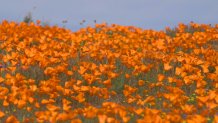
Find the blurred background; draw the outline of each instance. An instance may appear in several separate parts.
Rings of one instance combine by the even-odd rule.
[[[218,0],[0,0],[0,21],[5,20],[20,22],[24,20],[26,16],[32,19],[32,21],[41,20],[43,24],[52,25],[57,25],[61,27],[65,27],[75,31],[81,28],[89,25],[92,26],[96,23],[101,23],[106,22],[109,24],[113,23],[123,25],[131,25],[145,29],[163,30],[167,26],[172,28],[178,25],[178,23],[183,23],[187,24],[192,21],[196,23],[214,24],[218,23]]]

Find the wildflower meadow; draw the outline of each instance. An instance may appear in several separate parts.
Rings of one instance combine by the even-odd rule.
[[[218,25],[198,24],[193,22],[187,24],[180,23],[177,27],[173,28],[166,27],[163,31],[147,30],[133,26],[123,26],[115,24],[108,25],[107,23],[97,24],[93,27],[89,26],[74,32],[68,29],[55,26],[41,25],[40,21],[30,23],[2,21],[0,24],[0,122],[13,123],[33,123],[35,122],[44,123],[130,123],[134,122],[141,123],[218,123]]]

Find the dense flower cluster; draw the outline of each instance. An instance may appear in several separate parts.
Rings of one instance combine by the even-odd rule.
[[[163,31],[145,30],[132,26],[122,26],[114,24],[110,25],[104,24],[98,24],[93,28],[91,27],[83,28],[76,32],[54,26],[41,26],[39,21],[37,24],[31,23],[29,24],[3,21],[0,25],[0,100],[1,107],[0,110],[0,122],[70,122],[74,123],[87,122],[113,123],[120,122],[135,122],[142,123],[146,122],[159,123],[169,123],[174,122],[193,123],[218,122],[218,25],[213,26],[204,24],[191,23],[188,25],[180,24],[174,29],[167,28]]]

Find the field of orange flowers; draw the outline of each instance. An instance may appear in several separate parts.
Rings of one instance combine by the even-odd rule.
[[[104,24],[98,24],[94,27],[89,27],[83,28],[75,32],[55,26],[41,26],[40,22],[27,24],[23,22],[19,23],[13,22],[3,21],[0,26],[0,122],[12,123],[25,122],[23,123],[40,122],[45,122],[58,123],[65,122],[78,123],[83,122],[116,123],[135,122],[142,123],[146,122],[151,123],[218,123],[218,25],[213,26],[204,24],[189,23],[188,25],[180,24],[174,29],[167,28],[163,31],[145,30],[132,26],[122,26],[114,24],[110,25]]]

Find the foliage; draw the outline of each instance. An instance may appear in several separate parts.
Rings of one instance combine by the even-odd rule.
[[[23,22],[28,23],[29,23],[33,22],[32,15],[33,14],[29,13],[24,17]]]

